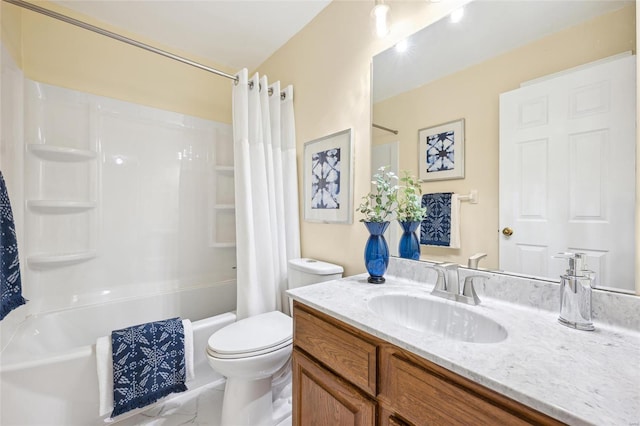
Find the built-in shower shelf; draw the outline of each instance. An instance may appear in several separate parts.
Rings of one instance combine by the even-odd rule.
[[[217,248],[232,248],[236,247],[236,243],[234,242],[219,242],[215,243],[212,243],[211,246]]]
[[[34,212],[46,214],[57,214],[78,213],[96,208],[96,202],[88,201],[74,201],[52,200],[29,200],[27,203],[28,208]]]
[[[41,144],[27,144],[27,149],[36,156],[44,160],[63,162],[78,162],[90,160],[96,158],[97,153],[94,151],[71,148]]]
[[[217,204],[213,207],[217,210],[235,210],[235,205],[231,204]]]
[[[79,263],[90,260],[96,257],[96,251],[88,251],[86,252],[59,254],[42,254],[30,256],[27,259],[29,266],[33,268],[48,268],[73,265]]]
[[[216,172],[224,174],[233,174],[234,172],[234,167],[232,166],[216,166],[215,168]]]

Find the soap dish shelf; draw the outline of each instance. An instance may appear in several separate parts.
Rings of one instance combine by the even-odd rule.
[[[57,267],[68,266],[90,260],[96,257],[97,255],[95,251],[84,252],[61,254],[41,254],[29,256],[27,260],[30,267],[40,269]]]
[[[234,174],[235,170],[234,166],[216,166],[215,168],[216,172],[220,173],[221,174],[227,174],[231,175]]]
[[[32,153],[39,158],[45,160],[61,162],[81,162],[95,159],[98,154],[94,151],[86,150],[41,144],[29,144],[27,147],[28,151]]]
[[[96,207],[96,202],[90,201],[76,201],[54,200],[28,200],[27,205],[29,209],[37,213],[46,214],[59,214],[78,213],[93,209]]]
[[[211,247],[218,248],[234,248],[236,247],[236,243],[234,242],[218,242],[210,244]]]

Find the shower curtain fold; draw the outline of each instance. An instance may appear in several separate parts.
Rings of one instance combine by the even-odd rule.
[[[239,80],[233,89],[233,116],[235,171],[237,280],[238,295],[237,314],[239,319],[275,310],[286,310],[284,294],[287,280],[287,261],[292,253],[299,255],[299,235],[297,205],[297,172],[295,168],[295,130],[290,128],[293,124],[293,108],[283,104],[293,104],[289,96],[282,102],[279,96],[279,82],[272,85],[274,95],[268,96],[268,81],[265,75],[260,79],[257,74],[252,77],[249,84],[248,72],[245,68],[238,74]],[[283,133],[289,138],[286,142],[288,147],[293,146],[293,164],[290,159],[290,153],[283,152]],[[295,220],[289,220],[293,213],[292,202],[295,209]],[[293,178],[294,188],[286,181]]]

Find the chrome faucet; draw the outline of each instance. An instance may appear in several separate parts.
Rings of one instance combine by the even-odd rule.
[[[475,290],[473,282],[475,278],[485,278],[481,276],[467,276],[462,287],[459,286],[458,264],[452,263],[445,263],[433,266],[438,274],[436,284],[431,294],[435,296],[472,305],[476,305],[480,304],[480,300]]]
[[[566,274],[561,276],[560,289],[560,312],[558,320],[563,325],[580,330],[591,331],[595,329],[592,320],[592,311],[591,304],[592,288],[594,285],[594,272],[586,269],[586,254],[582,253],[559,253],[555,258],[564,258],[569,260],[569,267],[566,271]]]

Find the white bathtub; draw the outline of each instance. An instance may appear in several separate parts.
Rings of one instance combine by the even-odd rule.
[[[223,379],[209,367],[204,354],[208,337],[216,330],[235,321],[235,314],[229,311],[235,309],[235,281],[211,286],[195,288],[142,298],[138,298],[49,313],[28,318],[20,327],[7,346],[0,354],[0,424],[4,426],[25,425],[45,425],[86,426],[103,424],[103,418],[98,416],[98,391],[95,354],[95,341],[100,336],[107,335],[113,330],[141,323],[178,316],[193,320],[196,379],[186,383],[190,390]]]

